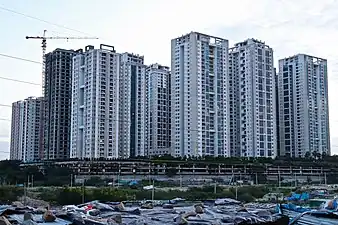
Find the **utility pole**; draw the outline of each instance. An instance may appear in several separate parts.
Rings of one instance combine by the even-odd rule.
[[[70,181],[70,187],[74,186],[73,185],[73,174],[71,174]]]
[[[217,183],[215,181],[214,186],[214,194],[218,193],[217,192]]]
[[[256,172],[256,183],[255,181],[256,185],[258,185],[258,176]]]
[[[82,188],[82,203],[84,203],[85,199],[85,180],[83,177]]]
[[[327,185],[327,180],[326,173],[325,171],[324,176],[325,185]]]
[[[281,183],[280,170],[278,170],[278,183],[279,189],[281,187]]]
[[[149,162],[149,172],[148,177],[149,181],[149,185],[151,185],[151,166]]]
[[[182,188],[182,175],[180,175],[180,188]]]
[[[31,175],[31,186],[33,189],[34,185],[34,175]]]
[[[238,199],[238,188],[236,183],[235,190],[235,195],[237,201]]]
[[[27,203],[27,185],[28,184],[24,183],[24,203],[25,207]]]
[[[152,186],[153,184],[152,191],[152,203],[154,200],[154,192],[155,190],[154,181],[153,179],[153,183]]]

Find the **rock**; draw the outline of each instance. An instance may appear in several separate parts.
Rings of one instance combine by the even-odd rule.
[[[38,225],[36,224],[38,223],[34,222],[33,217],[31,213],[26,212],[24,215],[24,220],[22,224],[23,225]]]
[[[120,211],[125,211],[125,207],[123,203],[121,202],[115,207]]]
[[[195,216],[198,214],[196,212],[192,211],[190,212],[184,213],[183,212],[182,217],[186,219],[190,217],[191,216]]]
[[[203,208],[205,208],[203,204],[204,203],[198,203],[194,205],[194,207],[199,206]]]
[[[45,222],[54,222],[56,219],[55,215],[50,211],[48,209],[43,215],[42,217]]]
[[[24,221],[31,220],[33,220],[33,217],[31,213],[26,212],[25,214],[24,212]]]
[[[23,208],[25,206],[19,201],[14,201],[13,203],[12,201],[12,206],[20,208]]]
[[[196,216],[197,214],[196,212],[192,211],[190,212],[184,213],[180,215],[180,216],[175,219],[175,222],[180,225],[188,224],[188,220],[187,219],[191,216]]]
[[[204,212],[204,210],[202,206],[198,205],[196,205],[195,208],[195,212],[198,214],[203,214]]]
[[[87,212],[90,216],[98,216],[100,214],[100,210],[96,209],[92,209]]]
[[[6,217],[2,216],[0,218],[0,225],[11,225],[11,224],[7,219]]]
[[[188,223],[187,219],[182,216],[184,215],[179,215],[181,216],[176,217],[174,220],[176,224],[180,225],[184,225],[188,224]]]
[[[122,224],[122,216],[119,214],[112,216],[109,220],[109,221],[114,222],[117,224]]]
[[[107,225],[116,225],[119,223],[117,223],[113,220],[112,219],[108,219],[107,221]]]
[[[154,208],[152,203],[146,203],[142,205],[141,208],[144,209],[153,209]]]

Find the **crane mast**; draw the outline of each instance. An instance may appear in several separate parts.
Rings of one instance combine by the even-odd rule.
[[[50,37],[46,36],[47,29],[43,31],[43,36],[26,36],[26,39],[38,39],[42,40],[41,44],[42,50],[42,94],[44,97],[45,91],[45,76],[46,58],[46,53],[47,43],[47,39],[64,39],[68,41],[68,40],[73,39],[99,39],[96,37],[69,37],[51,36]]]
[[[45,72],[46,58],[45,56],[46,52],[47,42],[45,38],[42,39],[42,96],[45,96]],[[43,35],[43,37],[45,37],[46,31],[47,30],[44,30]]]

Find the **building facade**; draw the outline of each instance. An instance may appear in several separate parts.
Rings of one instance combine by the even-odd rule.
[[[31,162],[40,160],[43,149],[42,130],[42,121],[43,99],[42,97],[34,98],[36,97],[30,97],[22,101],[14,102],[12,105],[12,117],[11,132],[10,155],[10,160],[18,160],[26,162]]]
[[[228,92],[228,41],[224,39],[194,32],[188,34],[171,40],[171,70],[172,132],[172,154],[176,156],[229,156],[229,124],[227,119],[229,115]]]
[[[299,54],[291,57],[279,60],[278,89],[280,132],[280,147],[281,155],[285,155],[293,157],[301,157],[307,154],[311,155],[315,152],[330,155],[330,141],[329,118],[328,91],[327,66],[327,61],[328,60],[303,54]]]
[[[72,76],[72,59],[75,53],[76,52],[72,50],[57,49],[52,52],[46,54],[45,76],[44,85],[44,101],[45,99],[44,108],[44,152],[43,159],[69,159],[71,118],[71,98]]]
[[[118,130],[119,120],[119,82],[120,60],[120,55],[114,51],[114,47],[100,44],[100,49],[94,49],[94,46],[87,46],[84,52],[79,53],[73,58],[72,81],[72,99],[71,122],[71,135],[70,158],[101,158],[109,159],[121,157],[118,147],[118,142],[119,134]]]
[[[263,42],[253,39],[248,39],[243,42],[237,43],[234,47],[229,49],[229,73],[230,105],[230,130],[231,136],[230,147],[232,155],[244,157],[274,157],[276,154],[276,119],[274,82],[275,84],[273,61],[273,50]]]
[[[147,138],[149,142],[148,147],[148,155],[160,155],[171,154],[171,84],[170,71],[168,67],[157,64],[152,65],[148,66],[146,72],[149,79],[148,90],[148,101],[149,99],[148,107],[148,138]]]
[[[144,64],[144,57],[142,56],[129,53],[122,53],[120,56],[120,61],[121,65],[120,69],[119,86],[119,145],[120,157],[125,158],[147,155],[148,147],[148,142],[147,138],[148,130],[148,80],[146,72],[146,67]]]

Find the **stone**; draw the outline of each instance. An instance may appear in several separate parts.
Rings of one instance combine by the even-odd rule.
[[[199,206],[203,208],[205,208],[203,204],[204,203],[198,203],[194,205],[194,207]]]
[[[31,213],[26,212],[25,214],[24,212],[24,221],[31,220],[33,220],[33,217]]]
[[[176,218],[175,219],[175,223],[179,225],[184,225],[188,224],[188,220],[187,222],[186,218],[182,217],[184,216],[182,215]]]
[[[48,209],[43,215],[42,217],[45,222],[54,222],[56,219],[55,215],[50,211]]]
[[[25,206],[19,201],[14,201],[13,203],[12,201],[12,206],[19,208],[23,208]]]
[[[114,215],[113,217],[110,218],[118,224],[122,224],[122,216],[120,214],[116,214],[118,215]]]
[[[144,209],[153,209],[154,208],[152,203],[146,203],[142,205],[141,208]]]
[[[198,214],[203,214],[204,212],[204,210],[202,206],[198,205],[196,205],[195,208],[195,212]]]
[[[2,216],[0,218],[0,225],[11,225],[11,224],[7,219],[6,217]]]
[[[100,215],[100,210],[96,209],[91,209],[93,210],[89,210],[87,213],[91,216],[96,216]]]
[[[115,207],[120,211],[125,211],[125,207],[123,203],[121,202]]]

